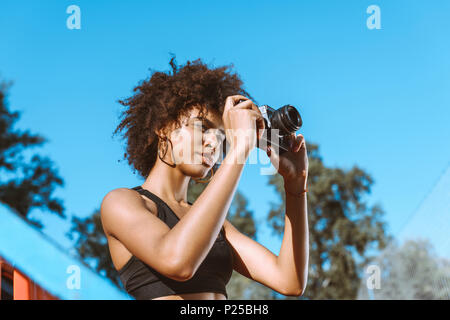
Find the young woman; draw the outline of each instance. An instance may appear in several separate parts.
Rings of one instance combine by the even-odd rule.
[[[146,179],[140,187],[115,189],[106,194],[101,205],[101,216],[104,231],[107,237],[112,260],[128,293],[137,299],[227,299],[226,286],[234,270],[284,295],[300,296],[305,289],[308,269],[308,231],[306,191],[308,164],[305,140],[302,135],[292,136],[292,150],[280,156],[269,149],[265,150],[283,178],[286,194],[286,213],[284,239],[278,256],[234,227],[226,218],[241,175],[245,161],[256,144],[257,132],[265,127],[259,110],[241,87],[243,82],[226,67],[211,69],[198,59],[179,68],[171,59],[172,73],[155,72],[150,79],[142,82],[134,90],[135,94],[120,103],[128,107],[124,112],[122,121],[114,133],[126,129],[128,162]],[[209,183],[194,204],[187,202],[187,191],[190,178]],[[225,137],[230,145],[218,170],[216,164]]]

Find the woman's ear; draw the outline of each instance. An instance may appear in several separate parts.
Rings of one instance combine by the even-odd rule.
[[[167,124],[161,128],[157,129],[154,131],[157,136],[161,139],[163,140],[166,138],[171,139],[172,133],[176,128],[176,124],[173,122]]]
[[[158,146],[160,143],[162,139],[163,141],[163,137],[160,131],[155,130],[154,132],[155,136],[156,137],[149,137],[149,141],[150,140],[156,141],[155,140],[158,142]]]
[[[162,141],[166,140],[168,137],[170,140],[170,132],[165,128],[161,128],[163,129],[159,129],[155,130],[155,133],[158,139]]]

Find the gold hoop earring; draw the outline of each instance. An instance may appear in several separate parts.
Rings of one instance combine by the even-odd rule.
[[[158,155],[161,161],[168,165],[169,166],[173,168],[177,167],[176,166],[176,164],[170,164],[163,159],[166,155],[168,150],[168,146],[167,141],[169,141],[172,147],[172,156],[174,160],[173,153],[173,146],[171,141],[166,137],[164,137],[164,141],[166,146],[165,151],[163,157],[161,157],[159,150],[158,148]]]
[[[193,179],[195,182],[200,183],[206,183],[210,182],[214,175],[214,171],[212,166],[211,169],[211,175],[209,179],[207,180],[198,179],[198,180],[194,178]]]

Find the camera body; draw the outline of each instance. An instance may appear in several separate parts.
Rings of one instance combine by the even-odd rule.
[[[259,109],[264,119],[265,127],[262,138],[257,141],[257,147],[260,147],[261,143],[265,143],[267,146],[271,146],[272,150],[278,149],[278,154],[281,154],[290,150],[289,143],[289,136],[301,128],[302,124],[302,119],[298,110],[294,106],[287,104],[278,109],[274,109],[267,105],[258,106]]]

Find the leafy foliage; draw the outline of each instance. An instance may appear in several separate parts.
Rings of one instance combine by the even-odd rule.
[[[394,241],[377,257],[370,262],[370,265],[378,266],[380,273],[380,287],[372,289],[373,295],[370,296],[366,285],[367,279],[362,280],[358,298],[363,299],[414,299],[427,300],[442,299],[446,300],[450,299],[450,260],[435,256],[433,247],[429,241],[421,239],[416,240],[408,240],[401,247]]]
[[[74,245],[80,258],[88,264],[88,265],[99,273],[107,277],[117,286],[123,289],[118,273],[115,269],[110,254],[107,239],[103,231],[101,220],[100,210],[96,210],[93,215],[83,219],[76,217],[72,217],[72,229],[66,234],[70,239],[75,241]]]
[[[338,168],[327,168],[323,163],[318,150],[318,145],[308,144],[309,171],[308,176],[308,210],[310,249],[308,285],[302,299],[354,299],[357,293],[362,267],[370,258],[368,252],[373,249],[383,249],[389,238],[386,234],[385,223],[381,220],[383,213],[378,205],[369,208],[362,198],[365,193],[370,193],[370,187],[373,182],[372,178],[362,170],[355,166],[348,172]],[[276,235],[282,236],[284,228],[285,196],[282,177],[278,174],[270,177],[269,182],[280,196],[280,203],[272,203],[272,208],[269,213],[268,220]]]
[[[30,161],[25,161],[24,156],[25,152],[30,148],[43,145],[45,139],[38,135],[33,134],[28,131],[23,132],[13,129],[14,123],[19,119],[20,115],[18,111],[12,112],[8,109],[7,96],[9,85],[3,82],[0,85],[0,202],[5,204],[21,217],[37,228],[42,228],[43,226],[40,222],[31,218],[30,213],[33,208],[37,208],[54,213],[65,219],[63,203],[61,199],[56,198],[52,198],[51,194],[57,186],[63,186],[64,182],[48,157],[43,157],[37,154],[32,154]]]

